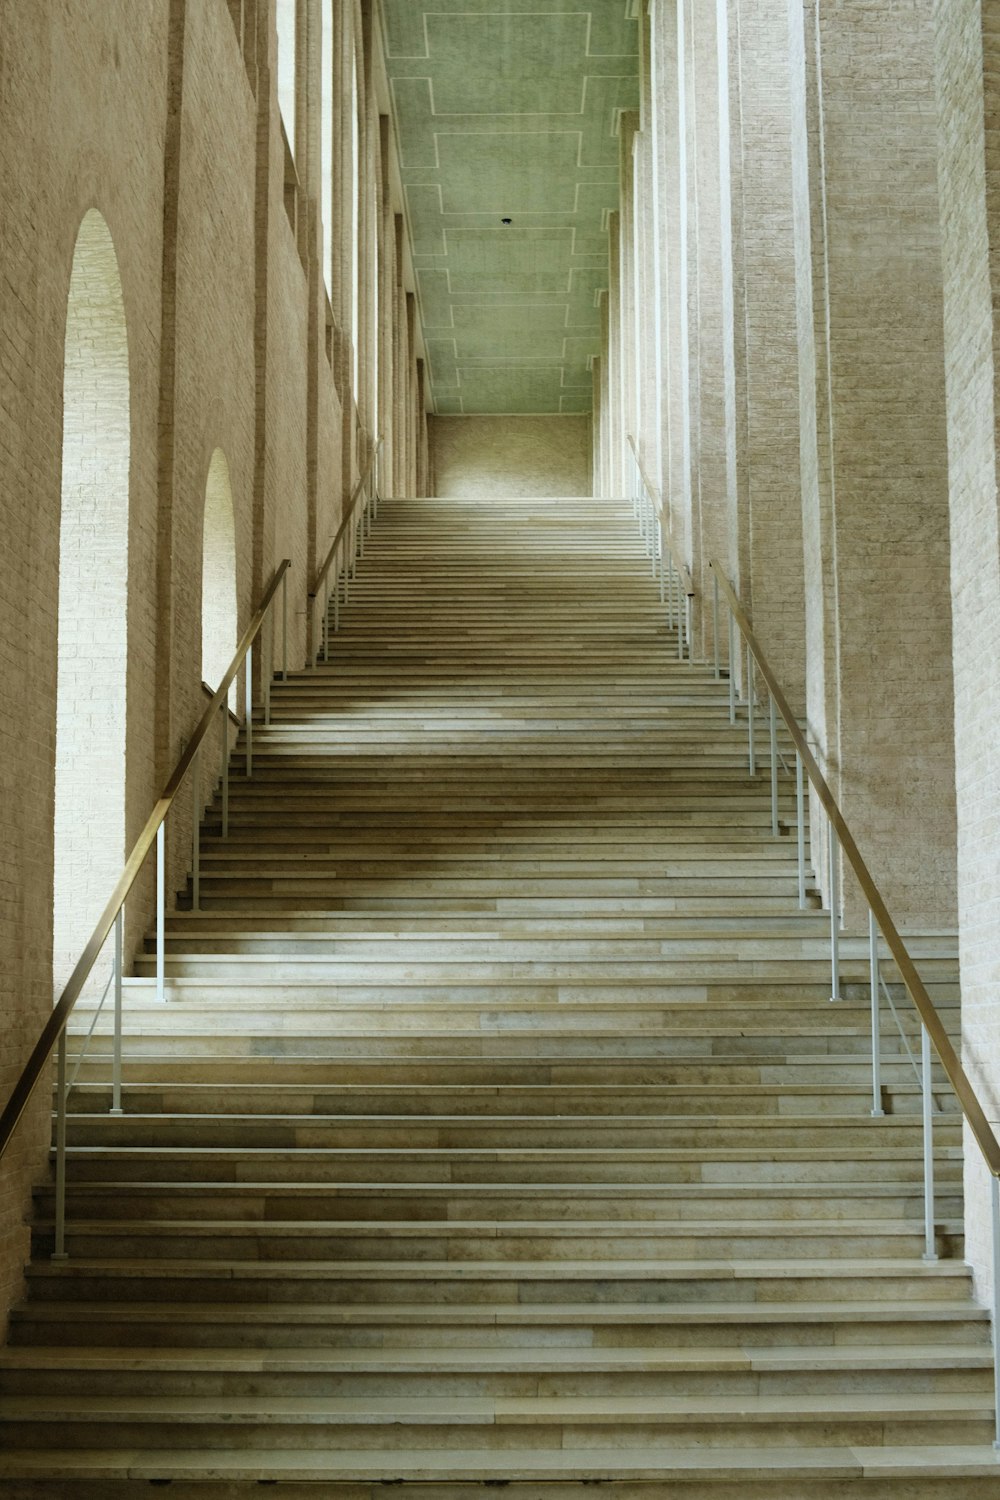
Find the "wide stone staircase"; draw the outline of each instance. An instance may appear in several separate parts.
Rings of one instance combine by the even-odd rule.
[[[325,663],[275,686],[271,728],[256,727],[252,779],[237,749],[226,839],[214,806],[203,830],[200,909],[184,891],[168,926],[167,1003],[156,1003],[150,954],[127,985],[124,1114],[109,1112],[108,1018],[100,1016],[71,1093],[67,1260],[53,1261],[53,1189],[38,1188],[29,1294],[0,1358],[0,1495],[112,1500],[167,1484],[173,1496],[369,1497],[398,1482],[459,1500],[499,1484],[542,1500],[601,1484],[621,1494],[716,1499],[999,1496],[988,1325],[962,1259],[960,1123],[942,1083],[936,1124],[938,1261],[924,1263],[920,1094],[903,1038],[886,1017],[883,1118],[871,1117],[867,970],[861,945],[845,940],[845,998],[831,1005],[825,914],[798,910],[793,787],[782,777],[782,835],[772,838],[768,778],[747,775],[745,727],[729,725],[727,688],[707,669],[681,661],[627,505],[588,500],[385,501]],[[912,943],[933,996],[957,1032],[955,947],[948,935],[922,934]],[[80,1003],[70,1051],[78,1053],[94,1013]]]

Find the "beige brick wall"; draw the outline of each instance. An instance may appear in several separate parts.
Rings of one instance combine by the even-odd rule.
[[[952,590],[954,617],[955,725],[958,826],[958,885],[963,1023],[963,1059],[995,1130],[1000,1126],[1000,733],[1000,547],[996,455],[998,417],[995,306],[1000,267],[1000,202],[996,186],[1000,141],[997,119],[1000,36],[994,7],[977,0],[940,0],[936,6],[938,98],[941,112],[940,184],[944,263],[944,309],[950,466]],[[989,1184],[976,1146],[969,1140],[966,1159],[967,1251],[984,1295],[991,1279]]]
[[[890,8],[847,0],[835,8],[805,6],[809,99],[796,129],[809,131],[811,266],[801,257],[802,295],[812,299],[816,332],[815,409],[817,467],[803,466],[803,504],[806,516],[806,588],[813,601],[809,617],[809,719],[843,809],[899,923],[946,926],[956,918],[947,472],[933,37],[929,0],[907,0]],[[853,881],[846,882],[846,905],[852,922],[864,920]]]
[[[342,409],[354,409],[353,392],[336,383],[338,336],[328,339],[326,297],[319,268],[318,167],[300,150],[301,180],[286,202],[285,163],[276,110],[274,0],[232,8],[220,0],[88,0],[69,6],[2,0],[3,89],[0,95],[0,363],[0,494],[6,563],[0,574],[0,783],[3,795],[4,855],[0,877],[0,1094],[5,1100],[52,1004],[53,801],[64,333],[74,248],[83,214],[96,208],[106,222],[117,258],[128,343],[129,429],[125,839],[133,841],[204,706],[201,684],[202,512],[210,461],[217,448],[226,455],[233,495],[237,594],[241,629],[280,557],[290,556],[290,665],[301,664],[306,647],[306,593],[317,551],[328,543],[342,505]],[[21,1283],[30,1184],[45,1168],[48,1102],[43,1086],[0,1170],[0,1321]],[[189,863],[190,807],[181,802],[171,825],[168,890],[184,883]],[[132,952],[150,918],[151,874],[146,873],[129,908],[126,947]],[[108,874],[88,865],[84,851],[75,878],[104,888]],[[397,366],[394,385],[411,389],[414,373]]]
[[[589,495],[592,491],[590,417],[589,416],[431,416],[429,425],[437,495],[492,495],[515,494],[529,496]]]

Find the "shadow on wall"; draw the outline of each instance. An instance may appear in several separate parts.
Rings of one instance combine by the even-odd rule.
[[[591,420],[589,415],[469,416],[432,416],[429,420],[432,461],[438,496],[516,495],[521,496],[590,496],[592,489]]]

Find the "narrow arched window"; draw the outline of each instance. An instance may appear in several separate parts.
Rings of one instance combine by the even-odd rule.
[[[117,258],[108,226],[100,213],[92,209],[81,222],[72,263],[65,334],[59,582],[54,854],[54,969],[57,992],[68,977],[122,870],[125,854],[125,789],[130,443],[130,392],[126,318]]]

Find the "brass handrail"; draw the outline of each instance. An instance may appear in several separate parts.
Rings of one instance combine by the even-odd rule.
[[[635,441],[632,435],[628,433],[627,440],[635,459],[642,480],[660,518],[662,533],[672,557],[682,584],[683,592],[689,597],[694,597],[696,592],[690,571],[674,539],[659,490],[652,484],[644,467]]]
[[[738,598],[718,560],[710,559],[709,564],[750,652],[755,661],[774,704],[783,719],[822,806],[834,828],[871,911],[895,961],[904,984],[931,1039],[966,1120],[978,1144],[991,1175],[1000,1179],[1000,1145],[929,995],[831,791],[790,708],[786,698],[769,665]]]
[[[262,627],[270,606],[290,566],[290,559],[284,559],[278,567],[261,603],[239,641],[234,657],[154,807],[126,862],[124,870],[86,946],[43,1029],[0,1117],[0,1158],[4,1153],[24,1111],[122,907],[135,882],[196,754],[209,731],[214,715],[226,699],[229,689]]]
[[[382,439],[378,438],[374,444],[364,469],[352,493],[336,534],[324,561],[319,570],[310,593],[310,599],[316,598],[334,560],[336,554],[352,520],[360,498],[364,490],[377,458]]]

